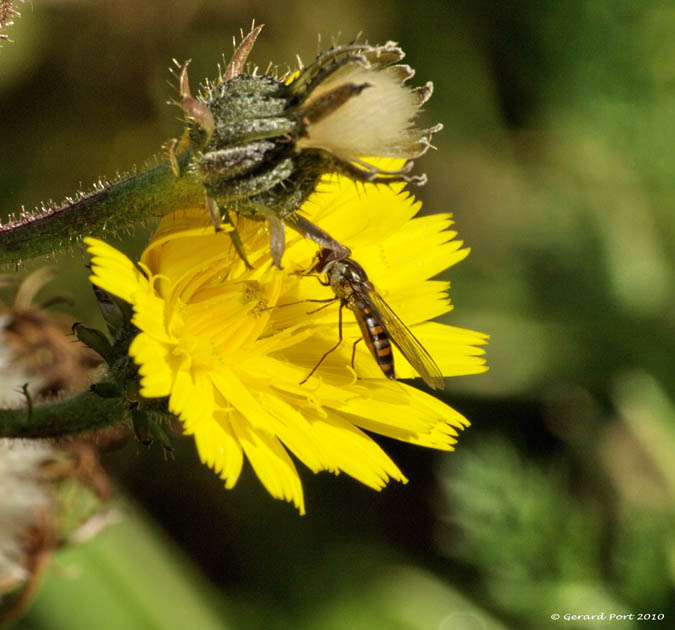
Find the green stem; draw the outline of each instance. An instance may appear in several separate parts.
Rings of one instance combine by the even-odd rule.
[[[188,175],[177,177],[172,171],[167,160],[156,166],[137,174],[108,185],[102,189],[81,197],[67,201],[62,206],[45,208],[42,212],[20,218],[0,226],[0,264],[9,264],[51,253],[84,236],[104,237],[121,228],[138,223],[153,217],[159,217],[172,211],[188,208],[203,203],[204,195],[202,184]],[[190,158],[190,152],[186,151],[179,157],[179,165],[184,168]]]
[[[0,437],[9,438],[56,438],[99,429],[128,420],[129,403],[123,398],[105,399],[89,390],[64,400],[42,405],[33,405],[31,412],[27,409],[0,409]]]

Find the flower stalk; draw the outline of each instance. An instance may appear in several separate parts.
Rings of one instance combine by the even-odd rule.
[[[122,398],[104,398],[90,390],[67,399],[41,405],[33,405],[31,411],[25,408],[0,410],[0,437],[7,438],[42,439],[60,438],[84,432],[102,429],[128,420],[129,403]]]
[[[199,182],[188,176],[176,176],[167,160],[147,170],[112,183],[99,183],[90,194],[81,193],[74,198],[69,198],[60,206],[46,205],[39,211],[32,213],[24,212],[18,217],[0,226],[0,264],[17,264],[29,259],[53,253],[63,246],[81,239],[84,235],[96,235],[109,238],[118,229],[145,221],[178,210],[194,207],[203,202],[203,188]],[[189,151],[178,157],[179,165],[185,165],[190,159]]]

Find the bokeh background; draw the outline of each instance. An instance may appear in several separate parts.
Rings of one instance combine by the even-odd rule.
[[[255,21],[267,24],[251,58],[264,69],[270,59],[283,68],[314,58],[318,38],[348,40],[361,32],[370,42],[400,41],[421,83],[433,79],[436,89],[423,118],[446,126],[417,168],[428,172],[431,182],[417,192],[427,211],[451,211],[472,255],[450,272],[455,309],[445,322],[490,333],[488,374],[450,380],[442,397],[473,421],[453,453],[438,453],[379,439],[411,481],[406,486],[394,485],[377,494],[348,478],[302,472],[309,515],[300,518],[290,505],[270,499],[249,468],[234,490],[226,492],[217,477],[200,465],[191,439],[174,439],[175,461],[165,461],[159,446],[148,449],[133,441],[103,459],[119,488],[121,520],[88,543],[55,554],[31,609],[14,627],[21,630],[140,629],[484,630],[502,628],[596,628],[600,622],[551,620],[551,614],[665,614],[664,621],[621,620],[620,628],[675,627],[675,381],[674,377],[675,121],[675,5],[669,0],[423,0],[265,2],[261,0],[36,1],[19,6],[23,13],[0,50],[0,209],[5,213],[63,197],[99,179],[140,165],[181,129],[168,67],[172,58],[191,59],[192,82],[216,75],[216,63],[232,52],[232,36]],[[80,251],[57,256],[58,278],[43,294],[73,296],[72,315],[90,325],[101,325]],[[138,252],[148,234],[146,226],[120,240],[126,252]]]

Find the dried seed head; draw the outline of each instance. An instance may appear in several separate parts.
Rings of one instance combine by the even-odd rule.
[[[413,160],[429,149],[431,137],[441,126],[424,129],[414,127],[420,108],[432,94],[432,83],[413,89],[405,84],[415,73],[409,66],[398,63],[405,54],[393,41],[380,46],[356,43],[334,47],[321,54],[290,81],[283,83],[270,76],[255,77],[243,74],[244,63],[262,27],[258,26],[242,39],[226,69],[217,82],[208,83],[198,97],[193,97],[189,85],[186,62],[180,69],[179,83],[182,106],[187,116],[190,141],[195,157],[191,168],[204,183],[208,194],[221,206],[234,207],[237,212],[262,219],[258,207],[268,205],[267,192],[273,189],[279,196],[276,213],[282,217],[297,209],[314,187],[307,179],[316,182],[322,173],[340,171],[364,181],[419,181],[403,172],[383,173],[372,167],[364,171],[362,158],[390,157]],[[296,190],[301,181],[303,191]]]
[[[305,106],[310,110],[326,94],[338,87],[350,84],[364,88],[332,112],[307,126],[306,135],[297,141],[298,150],[312,148],[326,150],[343,160],[352,161],[367,156],[391,157],[413,159],[422,154],[429,145],[425,140],[428,134],[412,127],[419,111],[420,100],[415,92],[407,88],[398,76],[398,66],[376,71],[353,64],[348,71],[327,81],[311,94]]]
[[[35,294],[51,276],[45,269],[40,269],[25,278],[17,291],[14,303],[10,309],[0,304],[0,404],[7,407],[22,406],[26,403],[25,385],[31,397],[44,397],[80,386],[86,381],[89,371],[100,363],[100,357],[68,335],[70,321],[66,322],[64,318],[40,309],[32,304]]]
[[[64,451],[46,443],[13,439],[0,439],[0,477],[3,489],[0,495],[0,626],[5,627],[6,623],[19,614],[29,601],[52,552],[57,546],[86,539],[109,523],[114,513],[103,511],[112,494],[110,482],[99,463],[94,450],[88,443],[77,441],[64,445]]]
[[[216,230],[220,226],[219,216],[232,225],[231,212],[268,223],[274,262],[280,267],[284,244],[284,222],[324,247],[344,253],[347,249],[317,227],[301,220],[294,214],[315,189],[322,175],[333,172],[344,174],[357,181],[379,183],[403,182],[424,183],[426,176],[410,175],[412,161],[429,149],[431,137],[441,126],[421,130],[414,125],[420,108],[432,93],[431,82],[414,90],[405,84],[415,73],[410,67],[399,63],[405,54],[394,42],[380,46],[356,43],[329,48],[290,80],[283,82],[272,76],[251,76],[243,73],[245,61],[260,30],[258,26],[244,37],[218,81],[207,83],[197,97],[193,97],[189,87],[186,64],[182,66],[179,79],[182,108],[186,115],[191,158],[187,171],[203,183]],[[408,163],[400,169],[386,172],[367,160],[382,157],[404,159]],[[170,161],[174,172],[180,172],[173,151],[178,143],[168,145]],[[246,257],[235,230],[230,230],[233,243],[246,262]]]
[[[0,439],[0,477],[4,486],[0,498],[0,603],[4,595],[15,591],[32,578],[38,569],[40,558],[45,551],[51,549],[55,545],[54,533],[49,524],[52,505],[52,497],[44,480],[43,468],[57,456],[50,446],[43,444],[27,444],[18,440]]]

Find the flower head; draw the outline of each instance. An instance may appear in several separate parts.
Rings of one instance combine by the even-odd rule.
[[[442,128],[441,123],[425,129],[415,126],[421,106],[430,98],[433,90],[432,82],[413,89],[405,84],[415,73],[410,66],[399,63],[404,57],[404,52],[394,41],[375,46],[357,42],[334,46],[319,54],[312,63],[285,77],[276,77],[276,71],[259,76],[244,73],[245,61],[262,27],[258,26],[242,39],[224,73],[216,82],[207,82],[196,98],[191,93],[187,61],[179,70],[180,105],[186,116],[186,132],[181,140],[170,140],[166,146],[172,170],[178,175],[184,167],[204,185],[209,212],[216,226],[232,212],[268,222],[273,262],[281,268],[285,237],[284,223],[323,246],[325,236],[310,222],[300,223],[295,214],[313,192],[324,174],[339,173],[357,181],[371,183],[407,182],[421,184],[426,181],[426,175],[410,175],[414,161],[429,149],[432,136]],[[403,160],[397,169],[381,169],[378,162],[386,157]],[[230,234],[242,258],[248,256],[235,229]],[[177,156],[189,146],[191,150],[182,168]],[[346,251],[338,241],[329,246],[336,251]]]
[[[432,448],[451,450],[458,431],[469,423],[454,409],[407,383],[387,379],[363,343],[357,345],[352,369],[352,346],[362,335],[348,308],[343,312],[343,342],[302,385],[311,370],[338,339],[338,302],[321,309],[307,300],[326,300],[335,296],[314,277],[300,275],[312,267],[317,246],[295,234],[289,239],[282,271],[273,265],[263,223],[241,219],[237,225],[254,267],[248,270],[225,234],[215,232],[204,209],[165,216],[137,266],[101,240],[86,239],[93,257],[91,282],[134,305],[133,323],[141,330],[128,349],[139,367],[143,397],[168,397],[169,410],[181,419],[186,433],[194,435],[200,458],[223,478],[228,489],[236,484],[246,455],[261,482],[273,496],[292,502],[304,513],[304,502],[299,475],[289,452],[313,471],[344,472],[378,491],[391,479],[406,482],[402,472],[365,431]],[[445,377],[485,371],[481,355],[486,335],[429,321],[449,311],[448,282],[429,279],[468,254],[449,229],[451,216],[443,214],[414,218],[421,205],[401,191],[403,185],[359,187],[346,177],[325,175],[318,189],[303,206],[302,213],[348,246],[379,292],[433,356]],[[417,374],[401,355],[395,357],[398,378],[414,378]]]

